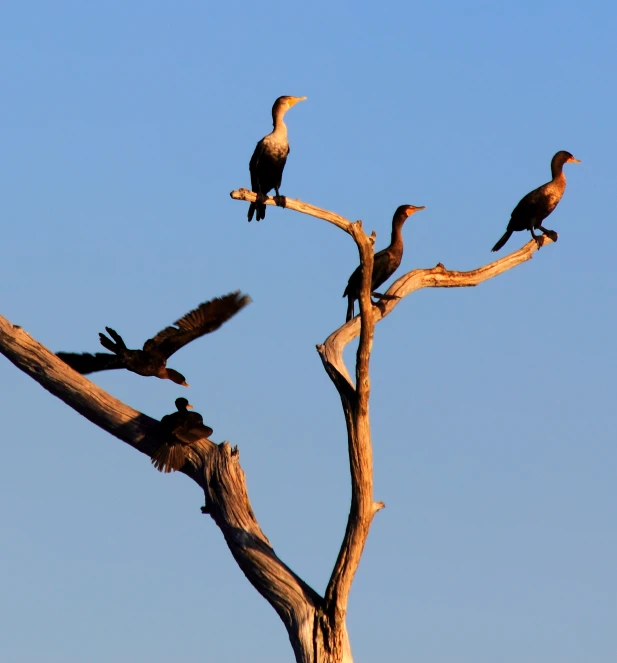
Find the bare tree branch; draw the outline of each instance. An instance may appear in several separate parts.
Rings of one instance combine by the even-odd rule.
[[[204,489],[206,501],[203,513],[209,513],[221,530],[229,548],[241,569],[252,584],[274,608],[286,626],[297,660],[303,663],[315,663],[315,638],[314,627],[323,599],[278,558],[255,518],[247,493],[245,477],[239,463],[239,453],[226,443],[217,445],[205,438],[192,442],[188,461],[182,471]],[[0,315],[0,350],[11,362],[53,394],[95,424],[148,456],[152,456],[161,442],[157,433],[159,422],[129,407],[77,373],[18,326],[13,325]]]
[[[262,201],[267,205],[278,206],[286,208],[324,220],[338,227],[348,233],[352,235],[352,222],[339,215],[303,202],[296,199],[291,199],[284,196],[277,197],[267,197]],[[254,202],[257,200],[257,194],[247,189],[241,188],[230,193],[230,197],[235,200]]]
[[[435,268],[413,270],[398,278],[386,292],[387,297],[392,295],[395,299],[385,299],[372,307],[372,313],[377,323],[391,313],[404,297],[420,289],[436,287],[452,288],[457,287],[472,287],[497,276],[531,259],[533,255],[539,248],[535,241],[531,240],[520,249],[498,260],[473,270],[464,272],[446,269],[440,262]],[[336,330],[330,335],[322,346],[318,346],[323,361],[325,361],[353,387],[353,384],[343,360],[343,353],[345,346],[360,334],[360,317],[356,316]],[[542,235],[542,247],[553,242],[548,236]]]

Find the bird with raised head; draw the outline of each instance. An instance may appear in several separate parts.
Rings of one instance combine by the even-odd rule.
[[[550,237],[553,241],[557,241],[558,236],[556,232],[543,227],[542,222],[552,213],[563,196],[566,186],[566,180],[563,170],[564,163],[581,163],[569,151],[561,150],[554,155],[551,162],[551,170],[552,180],[532,191],[522,198],[513,211],[505,233],[492,248],[493,252],[499,251],[506,243],[514,232],[518,231],[529,230],[538,247],[542,247],[542,236],[535,235],[534,228],[542,231],[543,235]]]
[[[258,142],[249,164],[252,191],[258,195],[257,201],[250,204],[248,212],[248,222],[252,220],[255,213],[257,222],[265,218],[266,206],[263,201],[270,190],[274,189],[277,197],[280,197],[279,189],[281,185],[283,171],[290,151],[287,133],[287,127],[283,119],[286,112],[297,103],[306,100],[308,97],[281,96],[275,102],[272,108],[273,131]]]
[[[384,296],[374,292],[382,284],[397,270],[401,262],[403,254],[403,244],[402,229],[405,221],[413,214],[426,208],[423,206],[403,205],[398,207],[394,214],[392,222],[391,242],[388,247],[376,253],[374,257],[371,286],[371,292],[374,296],[384,298]],[[358,266],[350,277],[343,296],[348,298],[346,321],[352,320],[354,314],[354,302],[359,299],[360,295],[362,277],[361,272],[361,266]]]
[[[186,461],[186,451],[190,443],[204,437],[209,438],[214,430],[203,424],[203,418],[199,413],[188,411],[193,408],[186,398],[178,398],[175,402],[177,411],[162,418],[159,425],[159,434],[163,441],[151,458],[151,462],[158,471],[165,473],[180,470]]]
[[[79,373],[86,374],[98,371],[124,368],[143,376],[152,376],[173,381],[177,384],[188,387],[184,376],[177,371],[166,366],[167,359],[178,350],[192,341],[217,329],[237,313],[251,301],[249,296],[236,292],[204,302],[175,322],[173,326],[167,327],[145,342],[141,350],[128,348],[120,335],[110,327],[105,328],[109,336],[99,333],[100,344],[112,353],[78,353],[58,352],[57,356]]]

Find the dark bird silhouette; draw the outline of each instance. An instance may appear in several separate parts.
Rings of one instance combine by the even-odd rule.
[[[166,367],[166,360],[182,347],[194,340],[217,329],[251,301],[249,297],[238,291],[203,303],[175,322],[173,326],[167,327],[145,342],[142,350],[128,349],[120,335],[109,327],[105,328],[110,337],[100,332],[100,344],[114,354],[100,353],[93,354],[58,352],[57,356],[79,373],[86,374],[98,371],[124,368],[143,376],[153,376],[163,379],[169,379],[180,385],[188,387],[184,376],[177,371]]]
[[[249,164],[252,190],[258,194],[258,201],[250,204],[248,212],[248,221],[251,221],[255,212],[257,222],[265,218],[266,206],[262,201],[271,189],[275,188],[276,196],[280,197],[279,190],[281,184],[284,167],[290,150],[287,135],[287,128],[283,120],[284,114],[293,106],[307,97],[280,96],[275,102],[272,108],[273,126],[273,131],[258,142]]]
[[[409,216],[425,208],[424,206],[418,207],[411,205],[401,205],[394,213],[392,224],[391,242],[388,247],[376,253],[374,257],[371,286],[371,294],[384,299],[384,295],[373,292],[394,273],[401,263],[403,252],[403,246],[402,227]],[[359,299],[361,287],[361,268],[359,265],[350,277],[343,296],[348,298],[346,321],[352,320],[354,314],[354,302]]]
[[[158,471],[166,473],[179,470],[183,467],[186,460],[186,451],[191,442],[204,437],[209,438],[214,430],[203,424],[203,418],[199,413],[187,411],[193,408],[186,398],[178,398],[175,402],[177,411],[162,418],[159,425],[159,433],[161,437],[166,438],[152,456],[151,462]]]
[[[513,211],[505,233],[492,249],[493,253],[500,250],[509,239],[513,232],[518,231],[529,230],[540,248],[542,244],[542,238],[534,233],[534,229],[538,229],[553,240],[557,241],[558,236],[555,231],[547,229],[542,226],[542,221],[551,214],[563,196],[566,186],[566,179],[563,173],[563,167],[565,163],[581,163],[569,152],[563,150],[556,153],[552,159],[551,164],[552,180],[529,193],[521,199]]]

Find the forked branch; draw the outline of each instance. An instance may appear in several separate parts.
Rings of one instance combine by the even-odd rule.
[[[372,305],[370,288],[373,260],[372,243],[362,230],[360,222],[349,227],[340,224],[341,217],[298,201],[286,200],[286,207],[335,223],[351,234],[358,247],[362,272],[362,284],[360,300],[360,315],[342,326],[330,335],[324,344],[317,347],[325,369],[335,385],[341,399],[347,427],[352,490],[351,506],[345,536],[325,595],[326,609],[336,644],[338,632],[343,633],[348,594],[366,541],[373,516],[384,504],[373,501],[372,449],[368,405],[370,392],[369,363],[375,324],[391,312],[402,299],[416,290],[426,287],[472,287],[528,260],[539,247],[534,240],[518,251],[492,263],[468,272],[450,271],[440,264],[432,269],[417,269],[402,276],[392,285],[378,305]],[[355,386],[343,361],[343,351],[346,345],[359,335],[360,341],[356,357]],[[253,201],[257,194],[242,190],[231,194],[233,199]],[[545,236],[542,244],[550,243],[551,239]],[[270,198],[268,204],[277,204],[276,199]]]
[[[416,291],[425,288],[442,288],[473,287],[497,276],[529,260],[540,247],[532,240],[518,250],[500,259],[470,271],[462,271],[448,270],[440,263],[433,268],[412,270],[398,278],[390,287],[385,294],[393,299],[384,299],[371,308],[375,324],[390,314],[403,298]],[[333,332],[319,349],[323,359],[353,387],[352,382],[343,360],[343,352],[348,343],[357,337],[361,332],[360,317],[355,317]],[[546,246],[554,241],[547,236],[542,235],[542,246]]]

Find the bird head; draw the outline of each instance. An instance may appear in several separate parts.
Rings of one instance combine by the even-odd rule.
[[[561,166],[566,163],[581,163],[579,159],[575,158],[569,151],[561,150],[554,155],[551,165],[553,166],[553,164]]]
[[[275,102],[273,106],[272,113],[274,118],[278,113],[285,114],[290,108],[298,103],[307,99],[307,97],[281,96]]]
[[[190,404],[186,398],[180,397],[175,400],[175,404],[178,411],[180,411],[188,409],[193,409],[193,405]]]
[[[189,387],[183,375],[173,369],[167,368],[165,370],[166,374],[164,377],[173,381],[173,382],[182,386]]]
[[[394,216],[394,221],[398,221],[400,223],[404,222],[408,217],[417,212],[425,209],[424,205],[419,207],[411,205],[401,205],[396,209]]]

